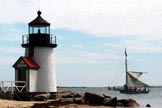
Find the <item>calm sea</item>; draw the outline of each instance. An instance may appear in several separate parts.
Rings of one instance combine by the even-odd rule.
[[[139,108],[147,108],[145,106],[147,105],[145,104],[150,104],[151,106],[151,108],[162,108],[162,87],[156,88],[151,88],[151,91],[147,94],[120,94],[119,91],[108,90],[106,87],[94,87],[78,88],[79,87],[75,88],[68,88],[65,87],[61,88],[57,88],[60,90],[70,90],[76,93],[94,92],[99,92],[97,93],[105,94],[112,97],[117,97],[119,99],[126,99],[131,98],[137,101],[138,104],[139,102],[140,106]]]

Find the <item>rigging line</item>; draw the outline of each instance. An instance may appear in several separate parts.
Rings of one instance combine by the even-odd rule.
[[[121,76],[119,76],[122,71],[121,72],[123,65],[123,63],[121,63],[121,65],[119,69],[118,68],[117,73],[115,72],[116,73],[112,80],[110,82],[109,86],[113,84],[114,86],[116,82],[115,78],[116,79],[120,77]]]
[[[117,84],[123,73],[123,71],[122,68],[120,68],[122,70],[119,72],[118,77],[116,78],[116,81],[114,82],[114,85]],[[123,66],[122,66],[123,67]]]
[[[118,73],[114,72],[116,73],[112,80],[111,80],[109,85],[113,85],[112,84],[114,85],[114,82],[116,78],[118,75],[119,71],[116,72]]]

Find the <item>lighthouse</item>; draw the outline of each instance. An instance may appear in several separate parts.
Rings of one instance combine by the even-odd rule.
[[[56,41],[56,37],[53,37],[50,33],[50,23],[41,17],[41,11],[39,11],[37,13],[38,15],[35,19],[28,24],[28,35],[23,35],[22,38],[22,43],[21,45],[24,49],[25,47],[25,54],[19,58],[13,66],[15,69],[15,80],[18,81],[26,81],[26,91],[31,92],[57,92],[55,68],[54,59],[54,48],[58,47],[57,46]]]

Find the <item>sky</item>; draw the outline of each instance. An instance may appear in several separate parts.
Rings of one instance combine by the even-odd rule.
[[[125,47],[127,47],[128,61],[128,70],[147,72],[140,78],[146,83],[150,85],[162,85],[162,34],[162,0],[0,0],[0,53],[0,80],[14,80],[15,76],[15,71],[12,66],[20,56],[24,56],[24,48],[21,47],[22,39],[22,35],[28,34],[28,23],[37,17],[37,11],[41,9],[42,17],[51,23],[51,34],[56,35],[58,47],[54,49],[57,86],[68,86],[101,87],[124,85],[125,81],[124,53]]]

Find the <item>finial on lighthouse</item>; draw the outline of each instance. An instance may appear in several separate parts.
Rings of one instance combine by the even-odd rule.
[[[41,14],[41,11],[40,10],[37,12],[38,16],[42,15]]]

